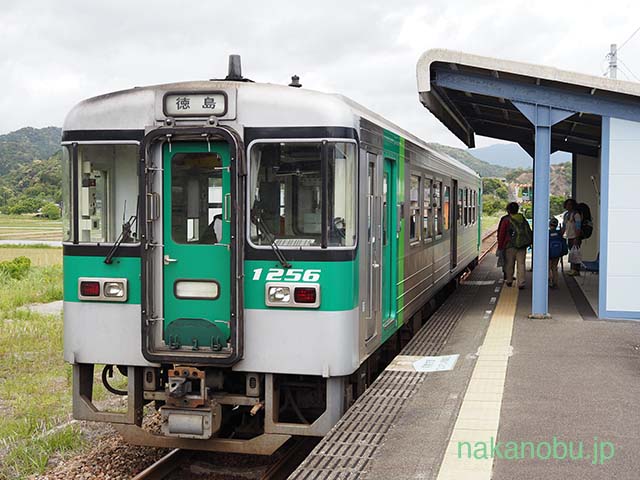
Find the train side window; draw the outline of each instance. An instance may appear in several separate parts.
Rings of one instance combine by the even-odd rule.
[[[457,215],[457,219],[461,227],[462,226],[464,225],[463,217],[464,195],[464,191],[461,187],[459,190],[458,201]]]
[[[445,185],[444,187],[443,200],[443,225],[445,231],[449,230],[450,226],[450,187]]]
[[[430,224],[432,216],[432,196],[431,192],[432,184],[432,179],[425,177],[423,179],[423,238],[426,241],[430,240],[433,236]]]
[[[465,187],[464,192],[464,225],[467,226],[469,225],[469,189]]]
[[[435,235],[437,236],[442,234],[442,200],[441,196],[442,188],[442,182],[434,182],[433,186],[434,206],[434,223]]]
[[[386,171],[383,175],[383,189],[382,196],[383,194],[382,201],[383,201],[382,214],[383,244],[385,247],[388,243],[388,226],[387,203],[387,195],[389,186],[388,185],[388,174]]]
[[[416,175],[411,175],[410,182],[410,220],[410,240],[412,243],[420,240],[420,229],[419,225],[420,211],[420,188],[421,178]]]
[[[472,202],[473,202],[472,209],[472,223],[476,225],[477,219],[477,191],[473,189]]]

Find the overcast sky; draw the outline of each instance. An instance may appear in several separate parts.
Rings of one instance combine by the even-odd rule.
[[[434,119],[418,101],[415,77],[415,65],[423,50],[439,47],[547,65],[601,76],[606,69],[605,56],[611,43],[623,43],[640,25],[640,7],[637,1],[445,0],[399,1],[358,0],[284,1],[172,1],[2,0],[0,24],[0,134],[26,126],[61,126],[67,112],[75,103],[87,97],[139,85],[225,76],[228,53],[242,54],[243,74],[256,81],[288,83],[292,74],[298,74],[305,88],[343,93],[426,140],[460,146],[460,142]],[[619,52],[629,78],[640,77],[640,32]],[[495,142],[478,138],[479,146]]]

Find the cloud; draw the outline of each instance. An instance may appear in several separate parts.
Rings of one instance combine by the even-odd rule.
[[[257,81],[288,83],[292,74],[299,74],[305,88],[343,93],[427,140],[459,145],[458,141],[418,103],[414,68],[421,53],[428,48],[442,47],[572,69],[598,75],[611,42],[622,42],[638,25],[640,6],[628,1],[602,3],[590,0],[579,2],[494,0],[490,2],[441,0],[389,2],[373,0],[309,2],[228,0],[194,2],[113,0],[109,2],[24,0],[2,2],[0,41],[0,112],[0,133],[26,126],[61,125],[67,110],[84,98],[132,86],[225,76],[228,53],[242,54],[244,74]],[[640,75],[639,34],[620,53],[627,67]]]

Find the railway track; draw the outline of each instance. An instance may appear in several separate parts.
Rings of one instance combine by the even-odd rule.
[[[184,462],[190,457],[191,452],[179,449],[175,449],[136,475],[132,480],[162,480],[166,478],[179,467]]]
[[[262,473],[256,476],[256,480],[285,480],[308,455],[320,439],[306,437],[290,440],[275,456],[273,463],[268,464]],[[132,480],[163,480],[167,479],[194,456],[195,452],[186,450],[175,449],[136,475]],[[478,261],[482,261],[488,253],[492,252],[497,244],[497,227],[483,234],[481,241],[481,251]],[[180,478],[188,479],[188,476],[184,476],[184,472],[181,472]],[[219,478],[224,478],[224,473],[220,473]]]
[[[496,227],[483,234],[481,244],[481,252],[478,261],[482,261],[489,252],[493,251],[497,244],[497,227]]]
[[[274,455],[274,460],[255,474],[255,480],[285,480],[308,455],[320,439],[305,437],[293,439]],[[136,475],[132,480],[166,480],[174,478],[189,479],[190,475],[183,466],[198,455],[198,452],[175,449]],[[221,468],[219,473],[214,474],[216,479],[233,478],[238,478],[237,472],[229,473],[226,468]],[[250,478],[257,469],[251,468],[241,477]],[[192,475],[196,478],[203,478],[198,475]]]

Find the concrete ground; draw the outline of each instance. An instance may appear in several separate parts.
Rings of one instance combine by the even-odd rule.
[[[527,289],[520,291],[511,340],[513,351],[508,360],[497,433],[498,450],[504,458],[506,442],[514,442],[522,459],[493,458],[493,470],[481,468],[459,480],[476,479],[520,480],[537,479],[640,479],[640,416],[637,409],[640,396],[640,323],[583,319],[575,305],[566,282],[561,277],[560,289],[550,291],[549,302],[552,320],[529,320],[531,292],[529,280]],[[492,308],[485,302],[494,287],[488,286],[480,290],[475,302],[455,328],[442,354],[460,353],[461,357],[454,371],[429,374],[395,420],[395,424],[367,466],[362,478],[436,479],[476,362],[475,354],[487,330],[486,311]],[[547,458],[547,441],[552,445],[555,437],[557,457],[563,457],[562,444],[572,443],[574,457],[580,457],[579,445],[582,441],[582,459],[559,458]],[[530,458],[531,447],[521,442],[531,442],[538,451]],[[589,305],[583,297],[582,304]]]
[[[24,307],[20,307],[35,313],[46,315],[58,315],[62,313],[63,309],[63,300],[46,303],[34,304],[27,305]]]
[[[520,295],[512,338],[513,356],[509,359],[497,441],[529,441],[534,442],[573,441],[578,455],[578,442],[583,441],[583,460],[526,459],[518,460],[496,459],[492,478],[501,480],[522,479],[640,479],[640,416],[637,411],[640,397],[640,323],[611,321],[582,321],[563,281],[559,289],[551,292],[549,302],[552,320],[531,320],[527,318],[530,308],[530,295]],[[610,442],[614,449],[612,458],[601,465],[599,459],[594,466],[593,446],[594,442]],[[609,444],[602,443],[603,452],[608,456]],[[562,457],[562,447],[558,446],[558,456]]]

